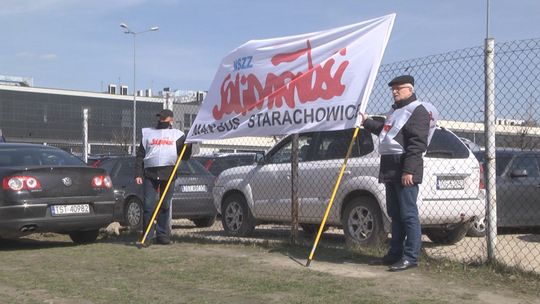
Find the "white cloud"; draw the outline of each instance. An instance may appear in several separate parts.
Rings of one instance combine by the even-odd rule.
[[[0,15],[12,15],[31,12],[35,11],[46,10],[53,7],[69,2],[69,0],[33,0],[35,1],[27,0],[2,0],[2,10],[0,11]]]
[[[86,10],[95,11],[104,11],[103,8],[106,7],[109,13],[111,10],[140,5],[150,0],[117,0],[113,1],[105,0],[94,0],[90,1],[74,0],[2,0],[2,8],[0,11],[0,16],[11,16],[21,14],[27,15],[36,12],[44,13],[45,12],[54,10],[73,9],[80,11]]]
[[[46,61],[51,61],[56,59],[57,57],[57,55],[52,53],[47,53],[49,54],[45,54],[39,55],[39,59]]]
[[[30,59],[35,57],[36,56],[32,53],[27,51],[22,51],[24,52],[20,52],[16,53],[16,57],[24,59]]]
[[[50,61],[55,60],[59,57],[57,55],[53,53],[38,54],[31,52],[27,51],[23,51],[15,54],[16,57],[22,59],[29,60],[33,60]]]

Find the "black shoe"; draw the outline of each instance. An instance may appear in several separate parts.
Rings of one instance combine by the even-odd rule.
[[[401,259],[401,260],[391,265],[388,270],[392,272],[402,271],[412,268],[419,266],[417,265],[419,264],[411,262],[405,259]]]
[[[165,245],[169,245],[171,242],[170,238],[167,236],[157,236],[156,239],[156,243],[158,244]]]
[[[398,257],[390,255],[387,254],[381,258],[381,264],[387,266],[393,265],[394,264],[400,261],[401,261],[401,257]]]

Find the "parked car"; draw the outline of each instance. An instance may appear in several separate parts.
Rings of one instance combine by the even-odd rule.
[[[193,160],[181,161],[177,174],[177,178],[174,185],[175,192],[173,196],[172,209],[172,214],[173,218],[187,218],[194,222],[197,227],[210,227],[215,221],[217,213],[213,203],[212,191],[215,178],[197,162]],[[137,229],[142,228],[142,217],[143,187],[136,184],[134,180],[135,167],[135,158],[132,156],[117,156],[113,157],[107,157],[99,163],[99,167],[105,169],[109,172],[113,182],[116,203],[115,208],[115,220],[126,226]]]
[[[418,202],[421,223],[425,233],[433,242],[449,244],[457,242],[463,238],[475,217],[483,216],[485,211],[485,192],[480,181],[481,176],[479,163],[471,152],[454,133],[444,128],[437,128],[425,158],[424,180],[420,187]],[[216,207],[221,213],[224,230],[230,235],[239,236],[249,235],[257,224],[268,222],[291,222],[291,188],[290,171],[291,139],[290,135],[277,143],[258,164],[225,170],[217,178],[213,193]],[[327,222],[329,226],[343,227],[348,245],[377,245],[385,238],[390,230],[390,220],[386,212],[384,185],[378,183],[379,162],[378,145],[374,145],[376,138],[362,128],[354,146]],[[298,179],[299,221],[303,229],[311,233],[320,223],[327,205],[344,158],[353,130],[305,133],[299,135],[299,175]]]
[[[88,155],[86,164],[87,163],[90,166],[95,167],[99,167],[100,163],[107,159],[111,158],[122,157],[127,155],[125,154],[91,154],[93,155]]]
[[[249,165],[256,163],[258,159],[262,158],[263,154],[261,153],[241,152],[243,153],[217,153],[204,155],[198,155],[191,157],[200,163],[211,173],[215,176],[217,176],[223,171],[227,169],[240,166]]]
[[[37,232],[52,232],[66,234],[76,243],[87,243],[94,242],[98,236],[99,229],[111,223],[113,219],[114,199],[111,179],[105,170],[86,166],[79,158],[57,148],[42,145],[3,143],[0,147],[0,176],[2,180],[2,188],[0,192],[0,238],[15,238]]]
[[[536,228],[540,227],[540,206],[539,202],[540,192],[540,151],[524,151],[513,149],[498,149],[496,152],[496,180],[497,228]],[[484,236],[486,226],[484,217],[480,217],[474,224],[468,234],[472,236]],[[479,151],[474,153],[481,164],[485,163],[485,151]]]
[[[481,151],[482,147],[469,139],[468,138],[460,137],[460,140],[474,153],[480,151]]]

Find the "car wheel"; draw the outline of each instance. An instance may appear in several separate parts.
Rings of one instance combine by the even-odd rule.
[[[430,228],[425,230],[426,236],[434,243],[446,245],[451,245],[455,244],[464,238],[468,230],[461,227],[458,227],[453,229],[437,228]]]
[[[466,235],[470,237],[485,237],[486,235],[486,228],[485,217],[481,217],[483,218],[479,218],[473,222],[471,228],[468,230]]]
[[[142,229],[143,215],[142,203],[138,198],[132,197],[126,203],[124,209],[124,221],[127,226],[133,229]]]
[[[224,230],[228,235],[235,236],[249,236],[253,231],[255,226],[253,217],[243,196],[238,194],[234,194],[227,197],[224,202],[222,208],[222,222]]]
[[[312,235],[317,234],[320,226],[319,224],[309,224],[301,223],[300,226],[305,233],[309,235]],[[328,230],[328,226],[326,224],[324,228],[323,227],[323,232],[327,231]]]
[[[216,218],[216,216],[211,216],[213,217],[209,217],[194,219],[192,219],[192,221],[197,227],[202,228],[208,227],[212,226],[215,222]]]
[[[92,230],[88,231],[78,231],[69,233],[69,236],[74,243],[81,244],[89,244],[95,242],[99,234],[99,230]]]
[[[346,205],[342,218],[342,223],[346,242],[349,247],[356,247],[360,246],[369,247],[376,247],[380,245],[383,240],[385,235],[382,221],[382,217],[379,205],[372,198],[366,197],[356,197]]]

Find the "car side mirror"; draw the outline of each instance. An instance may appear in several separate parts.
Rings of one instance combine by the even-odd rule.
[[[515,169],[517,170],[512,170],[510,175],[512,179],[513,178],[522,177],[527,177],[528,175],[528,173],[526,169]]]

